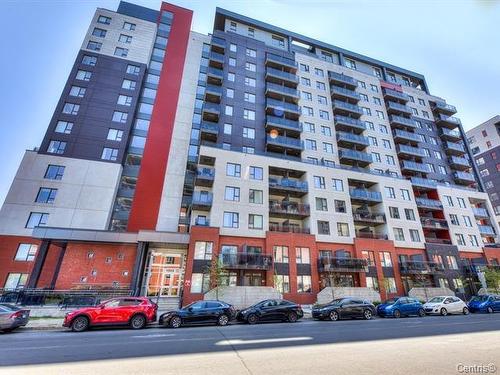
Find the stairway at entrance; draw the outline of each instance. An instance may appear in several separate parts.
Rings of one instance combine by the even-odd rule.
[[[151,297],[152,301],[158,304],[158,308],[157,315],[159,316],[164,312],[173,310],[177,310],[179,307],[180,302],[180,298],[176,297],[161,297],[158,299],[155,297]]]

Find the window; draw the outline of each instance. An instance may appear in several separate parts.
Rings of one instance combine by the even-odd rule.
[[[51,141],[50,141],[47,151],[48,153],[59,154],[63,154],[65,150],[67,144],[65,142],[53,140]]]
[[[340,213],[346,213],[346,206],[345,201],[341,200],[334,200],[335,212]]]
[[[97,24],[98,23],[109,25],[111,21],[111,18],[106,16],[100,15],[99,16],[97,20]]]
[[[305,72],[309,72],[309,65],[304,64],[300,63],[299,65],[300,71]]]
[[[240,189],[241,188],[237,187],[226,186],[225,189],[224,199],[228,201],[240,201]]]
[[[70,134],[72,130],[74,124],[70,122],[64,121],[58,121],[54,132],[66,134]]]
[[[385,119],[385,116],[383,112],[378,110],[376,112],[378,118],[381,119]]]
[[[365,94],[359,93],[361,94],[359,94],[362,100],[366,102],[369,102],[369,99],[367,95]]]
[[[316,82],[316,88],[319,90],[325,91],[326,90],[326,86],[325,83],[317,81]]]
[[[381,158],[380,153],[374,152],[372,152],[372,157],[374,161],[379,163],[381,162]]]
[[[395,165],[395,160],[393,156],[391,155],[386,155],[386,163],[389,165]]]
[[[401,193],[403,201],[404,200],[409,201],[411,200],[410,195],[410,194],[409,190],[405,189],[401,189]]]
[[[278,36],[272,35],[272,44],[279,47],[284,47],[285,45],[284,39],[283,38]]]
[[[244,95],[244,99],[246,102],[255,103],[255,102],[256,97],[255,94],[253,94],[245,92]]]
[[[256,51],[255,49],[247,48],[246,49],[246,56],[254,58],[256,57]]]
[[[307,139],[305,141],[305,148],[308,150],[316,151],[317,149],[317,144],[315,140]]]
[[[319,114],[321,119],[328,120],[329,120],[329,113],[328,111],[320,110],[319,109]]]
[[[390,217],[394,219],[400,219],[399,210],[397,207],[389,207]]]
[[[318,103],[323,105],[327,105],[328,101],[327,103],[327,98],[325,96],[319,95],[318,96]]]
[[[109,129],[108,132],[107,139],[113,141],[121,141],[123,136],[123,132],[122,130],[114,129]]]
[[[256,64],[248,62],[246,62],[245,65],[245,69],[249,71],[254,72],[256,71]]]
[[[275,246],[273,247],[274,253],[274,262],[277,263],[288,263],[289,261],[288,247],[286,246]]]
[[[254,78],[246,77],[245,78],[245,85],[249,86],[250,87],[255,87],[256,85],[256,80]]]
[[[326,136],[330,136],[332,135],[331,128],[326,126],[321,126],[321,134],[325,135]]]
[[[246,127],[243,127],[243,138],[254,139],[255,139],[255,129]]]
[[[47,225],[49,214],[47,213],[31,212],[28,219],[27,224],[26,222],[25,228],[29,228],[30,229],[34,228],[38,226],[43,226]]]
[[[310,116],[314,116],[314,112],[313,108],[305,106],[303,106],[302,109],[302,114],[305,115]]]
[[[469,238],[471,245],[475,247],[479,247],[479,243],[477,237],[474,235],[469,235]]]
[[[77,104],[71,103],[65,103],[63,108],[62,113],[67,114],[73,115],[77,115],[80,108],[81,107]]]
[[[356,63],[355,61],[351,59],[345,58],[344,63],[344,65],[348,68],[355,70],[356,70]]]
[[[230,57],[228,62],[229,64],[229,66],[231,66],[235,67],[236,65],[236,58]]]
[[[366,277],[366,286],[375,290],[375,291],[379,291],[379,287],[378,280],[376,277]]]
[[[376,85],[372,84],[369,86],[371,87],[371,91],[376,92],[378,92],[378,87]]]
[[[461,246],[465,246],[466,245],[465,240],[463,234],[457,233],[456,232],[455,236],[457,243],[457,245]]]
[[[312,94],[308,92],[304,91],[301,92],[301,97],[303,100],[312,101]]]
[[[263,202],[263,191],[261,190],[250,189],[249,192],[249,203],[262,204]]]
[[[415,214],[413,210],[413,209],[406,208],[404,209],[405,213],[405,216],[407,220],[411,221],[415,221]]]
[[[118,149],[112,148],[108,148],[104,147],[102,152],[101,157],[102,160],[106,160],[115,161],[117,160],[118,153]]]
[[[359,81],[358,79],[358,87],[365,89],[366,89],[366,83],[362,81]]]
[[[383,139],[383,144],[384,148],[389,149],[393,148],[391,146],[391,145],[390,141],[386,139]]]
[[[450,196],[445,195],[444,198],[445,196],[448,206],[453,207],[454,205],[452,197]]]
[[[390,187],[384,187],[386,197],[389,198],[395,199],[395,193],[394,188]]]
[[[315,199],[316,205],[316,210],[321,211],[327,211],[328,209],[327,203],[327,199],[325,198],[316,197]]]
[[[228,176],[237,177],[241,177],[241,164],[227,163],[226,168],[226,175]]]
[[[275,274],[274,277],[274,287],[281,293],[289,293],[290,291],[289,275],[281,275]]]
[[[84,97],[86,92],[86,88],[81,87],[77,86],[72,86],[69,93],[70,96],[78,97],[82,98]]]
[[[91,77],[92,73],[88,71],[82,70],[78,70],[75,78],[78,80],[89,81]]]
[[[391,254],[388,252],[380,252],[379,255],[380,260],[382,267],[392,267],[392,263]]]
[[[232,125],[228,123],[225,123],[224,126],[224,134],[226,134],[230,135],[232,132]]]
[[[47,169],[44,176],[45,179],[57,180],[61,180],[64,174],[65,168],[64,166],[52,165],[48,165]]]
[[[412,242],[420,242],[420,236],[418,230],[412,229],[410,229],[410,235]]]
[[[311,276],[309,275],[299,275],[301,276],[297,276],[297,292],[300,293],[311,293],[312,290],[311,285]]]
[[[310,253],[309,248],[305,247],[296,247],[296,263],[299,264],[310,264]]]
[[[459,217],[455,214],[450,214],[450,221],[452,225],[460,225],[458,218]]]
[[[7,277],[7,279],[4,286],[4,289],[8,290],[12,290],[25,287],[26,283],[27,283],[28,277],[29,274],[25,273],[9,273]]]
[[[373,97],[373,102],[378,105],[381,105],[381,100],[377,97]]]
[[[238,228],[239,226],[239,214],[235,212],[224,212],[223,217],[223,226],[227,228]]]
[[[375,266],[375,259],[374,252],[372,251],[362,251],[362,257],[368,260],[367,261],[368,266]]]
[[[42,188],[44,187],[40,188],[36,198],[34,202],[41,203],[53,203],[55,199],[57,193],[57,189],[51,188]]]
[[[263,229],[263,215],[249,214],[249,218],[248,227],[250,229]]]
[[[34,261],[38,246],[34,244],[19,243],[16,254],[14,260],[17,261]]]
[[[114,111],[112,119],[112,121],[122,123],[126,123],[128,117],[128,113],[124,112],[116,111]]]
[[[81,63],[84,65],[95,66],[97,62],[97,57],[94,56],[84,55]]]
[[[136,24],[128,22],[125,21],[123,24],[122,29],[132,31],[134,31],[136,27]]]
[[[403,241],[405,240],[404,233],[402,228],[393,228],[394,232],[394,239],[397,241]]]
[[[489,171],[488,169],[484,169],[480,171],[480,173],[481,177],[485,177],[489,176]]]
[[[464,199],[460,197],[457,198],[459,207],[464,208],[466,208],[466,204]]]
[[[333,145],[330,143],[325,143],[324,141],[323,146],[323,151],[326,153],[332,154],[333,152]]]
[[[330,231],[329,222],[327,221],[317,221],[318,229],[318,234],[330,235]]]
[[[126,73],[129,74],[135,75],[139,75],[140,71],[140,67],[135,65],[130,64],[128,65],[127,66]]]
[[[124,79],[122,83],[122,88],[125,89],[131,90],[135,90],[136,86],[136,81],[132,81],[130,80]]]
[[[263,168],[260,167],[250,166],[250,179],[255,180],[263,180]]]
[[[131,36],[124,34],[120,34],[118,41],[123,43],[130,44],[132,41],[132,36]]]
[[[438,169],[440,174],[446,175],[447,173],[446,167],[442,166],[443,165],[438,165]]]
[[[332,179],[332,182],[333,190],[338,191],[344,191],[343,186],[343,180],[337,179]]]
[[[429,117],[429,115],[427,111],[422,111],[422,113],[423,117],[428,119]]]
[[[133,99],[131,96],[123,95],[119,95],[118,100],[117,98],[117,103],[118,105],[131,106],[132,100]]]
[[[320,176],[314,176],[314,184],[315,188],[321,189],[325,189],[325,181],[324,177]]]
[[[87,48],[87,49],[95,51],[100,51],[102,47],[102,43],[93,41],[88,41]]]
[[[472,227],[472,222],[470,217],[469,216],[463,215],[464,222],[466,227]]]
[[[389,277],[385,278],[385,280],[386,285],[385,286],[386,293],[397,293],[397,290],[395,280],[393,277]]]
[[[349,236],[349,227],[347,223],[343,223],[339,222],[337,224],[337,232],[338,236],[347,237]]]
[[[455,256],[448,255],[450,256],[446,256],[446,260],[450,269],[458,269],[458,266],[457,261]]]
[[[129,50],[125,48],[120,47],[116,47],[114,53],[115,56],[123,57],[127,57],[128,53]]]
[[[300,80],[302,85],[310,87],[311,86],[311,82],[309,78],[301,77]]]
[[[244,119],[254,121],[255,119],[255,111],[247,109],[244,109],[243,113],[243,117]],[[232,116],[232,112],[231,110],[231,114]]]
[[[361,107],[363,114],[366,115],[371,116],[371,109],[366,107]]]
[[[230,116],[234,115],[233,114],[233,106],[227,105],[225,107],[225,115]]]

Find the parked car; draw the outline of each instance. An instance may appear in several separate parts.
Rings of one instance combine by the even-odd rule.
[[[465,315],[469,314],[469,310],[465,302],[459,298],[454,296],[437,296],[432,298],[427,302],[423,306],[425,313],[429,315],[434,314],[439,314],[443,316],[456,313]]]
[[[406,297],[396,297],[387,300],[383,303],[377,306],[377,314],[382,317],[390,317],[399,318],[403,316],[407,316],[416,315],[421,317],[425,316],[425,312],[423,306],[420,301],[414,298]]]
[[[250,324],[254,324],[260,321],[283,321],[294,322],[303,317],[304,314],[301,306],[293,302],[285,300],[268,299],[257,303],[239,312],[236,319]]]
[[[334,321],[341,319],[363,318],[368,320],[372,318],[376,310],[374,305],[370,302],[354,298],[338,298],[340,299],[335,299],[326,304],[314,306],[312,310],[312,318],[321,320],[327,319]]]
[[[161,315],[159,319],[159,324],[173,328],[178,328],[183,325],[215,323],[223,327],[236,317],[236,311],[232,305],[219,301],[198,301],[190,304],[183,308],[176,310],[167,312]]]
[[[68,327],[75,332],[82,332],[92,327],[101,326],[127,325],[133,329],[142,329],[149,323],[156,322],[156,315],[158,306],[148,298],[144,297],[121,297],[107,300],[100,304],[94,307],[81,308],[66,314],[63,324],[64,327]]]
[[[469,301],[468,306],[469,310],[474,313],[477,312],[483,312],[492,313],[496,311],[500,311],[500,295],[479,295],[474,297]]]
[[[22,309],[12,305],[3,303],[0,303],[0,331],[9,332],[17,328],[22,326],[26,326],[29,320],[30,310]]]

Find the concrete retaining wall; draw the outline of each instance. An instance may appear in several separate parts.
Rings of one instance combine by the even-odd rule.
[[[317,296],[317,304],[323,304],[328,303],[334,299],[348,297],[353,297],[358,298],[372,302],[379,301],[381,300],[380,294],[372,288],[354,287],[326,287],[320,291]]]
[[[282,299],[282,294],[272,287],[242,286],[235,286],[229,287],[217,287],[204,294],[204,300],[218,300],[223,301],[232,305],[237,309],[243,309],[265,299]]]
[[[422,301],[427,301],[433,297],[438,296],[453,296],[456,294],[448,288],[442,287],[437,287],[435,288],[413,288],[409,291],[408,296],[411,297],[416,298]]]

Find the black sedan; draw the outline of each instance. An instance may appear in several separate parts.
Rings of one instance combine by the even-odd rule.
[[[321,320],[326,319],[334,321],[341,319],[363,318],[369,320],[375,315],[375,306],[370,302],[354,298],[340,298],[334,300],[327,304],[314,306],[312,310],[312,318]]]
[[[236,312],[233,306],[221,301],[198,301],[190,304],[183,308],[176,310],[167,312],[161,315],[159,319],[159,324],[173,328],[177,328],[183,325],[192,325],[214,323],[224,327],[226,325],[235,318]]]
[[[304,316],[303,311],[300,305],[286,300],[276,300],[272,299],[262,301],[254,305],[239,312],[237,318],[240,321],[246,322],[253,325],[259,321],[282,321],[295,322]]]
[[[0,331],[9,332],[19,327],[24,326],[28,323],[29,318],[30,310],[21,309],[15,306],[8,304],[0,303]]]

